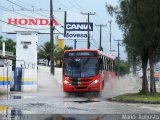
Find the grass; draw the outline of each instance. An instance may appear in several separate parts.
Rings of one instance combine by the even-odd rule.
[[[120,95],[113,98],[113,100],[127,100],[140,101],[144,101],[157,102],[157,101],[160,102],[160,93],[156,93],[156,94],[152,96],[148,95],[144,95],[139,93],[128,93],[126,94]]]

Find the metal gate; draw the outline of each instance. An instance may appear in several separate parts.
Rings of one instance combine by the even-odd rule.
[[[22,68],[17,68],[19,67],[15,68],[14,73],[14,90],[17,91],[21,91],[21,86],[22,72]]]

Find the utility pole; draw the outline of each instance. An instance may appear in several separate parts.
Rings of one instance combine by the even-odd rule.
[[[90,13],[92,12],[88,13],[83,13],[81,12],[82,15],[87,15],[88,17],[88,27],[87,40],[88,40],[87,43],[87,48],[90,49],[90,37],[89,30],[90,32],[89,27],[90,19],[90,15],[95,15],[95,13]]]
[[[106,27],[108,25],[99,24],[101,25],[96,25],[96,26],[100,27],[100,39],[99,50],[102,51],[103,51],[103,48],[101,44],[102,36],[102,27]]]
[[[77,41],[78,40],[74,39],[74,49],[76,49],[76,45]]]
[[[110,29],[110,52],[111,50],[111,25],[112,21],[110,19],[109,23]]]
[[[54,49],[53,46],[54,48],[54,44],[53,31],[54,30],[53,23],[53,11],[52,0],[50,0],[50,53],[51,67],[51,74],[55,75],[53,74],[55,74],[54,63]]]
[[[121,40],[114,40],[118,42],[117,46],[118,46],[118,66],[117,75],[119,80],[119,73],[120,73],[119,69],[120,57],[119,48],[120,44],[119,41],[123,41]]]
[[[67,11],[65,11],[64,14],[64,36],[66,33],[66,28],[67,16]]]

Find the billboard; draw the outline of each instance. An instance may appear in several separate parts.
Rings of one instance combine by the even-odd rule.
[[[35,31],[41,33],[50,33],[50,12],[48,11],[14,11],[14,15],[12,11],[3,11],[2,15],[2,19],[4,22],[2,24],[2,32],[7,33],[15,33],[19,31]],[[54,12],[54,14],[53,25],[54,25],[56,29],[54,31],[55,33],[64,32],[64,12]]]
[[[48,11],[14,11],[14,13],[13,15],[13,11],[3,11],[2,16],[2,20],[4,21],[2,24],[2,32],[7,33],[12,33],[28,31],[41,33],[42,34],[46,34],[50,33],[50,12]],[[69,11],[67,13],[67,20],[66,29],[66,33],[64,36],[64,13],[63,11],[55,12],[54,10],[53,15],[54,15],[53,24],[55,28],[54,33],[61,34],[60,37],[60,39],[87,39],[88,31],[87,15],[83,15],[79,12],[75,12]],[[93,27],[93,23],[89,23],[90,38],[92,35]]]
[[[63,38],[61,35],[60,38],[67,39],[87,39],[88,37],[88,27],[90,32],[90,37],[92,37],[93,27],[93,23],[89,23],[89,24],[86,22],[67,22],[66,25],[66,34],[63,35]]]
[[[93,31],[93,23],[89,23],[89,26],[88,26],[88,23],[84,22],[67,22],[66,25],[66,31],[88,31],[88,27],[89,27],[89,32],[90,31]]]

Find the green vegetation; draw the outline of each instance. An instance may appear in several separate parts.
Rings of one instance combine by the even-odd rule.
[[[128,101],[126,100],[131,101],[148,101],[155,102],[159,101],[160,103],[160,93],[155,93],[157,94],[150,96],[152,95],[146,95],[139,93],[128,93],[126,94],[120,95],[113,98],[113,100],[126,101],[124,100]]]
[[[74,49],[72,47],[68,46],[67,47],[65,44],[64,49],[60,48],[61,47],[56,46],[55,51],[55,59],[57,67],[62,67],[62,59],[64,51],[67,50]]]
[[[2,43],[5,42],[5,47],[6,51],[11,52],[13,52],[14,56],[16,53],[16,47],[15,49],[16,45],[16,41],[15,43],[12,39],[7,39],[9,38],[5,39],[1,36],[0,37],[0,50],[2,50]]]
[[[106,5],[107,10],[109,14],[116,17],[116,21],[119,26],[119,27],[123,32],[123,42],[126,48],[126,52],[128,53],[128,61],[130,65],[131,63],[135,71],[136,67],[135,67],[138,60],[138,63],[140,59],[140,61],[142,66],[143,76],[142,89],[142,93],[147,94],[148,94],[149,90],[148,89],[148,81],[146,75],[147,64],[149,63],[150,69],[150,94],[153,95],[156,93],[156,87],[154,77],[154,64],[158,61],[160,60],[160,55],[159,57],[160,49],[160,23],[159,25],[160,17],[160,12],[159,8],[160,4],[160,0],[121,0],[119,1],[120,5],[115,7],[108,5]]]
[[[118,71],[118,67],[119,67],[119,73],[120,71],[119,75],[124,76],[122,75],[128,74],[128,63],[124,61],[121,60],[118,66],[118,60],[116,57],[115,64],[115,71]]]
[[[49,67],[50,55],[50,42],[46,42],[41,46],[39,47],[38,54],[38,59],[46,59],[48,61],[48,65]],[[65,45],[63,50],[62,48],[61,48],[57,46],[54,46],[55,60],[57,67],[62,67],[62,58],[64,50],[68,50],[73,49],[72,47],[68,46]]]
[[[48,65],[49,67],[50,55],[50,42],[46,42],[46,44],[45,42],[43,46],[42,44],[39,48],[38,53],[38,59],[46,59],[48,61]]]

